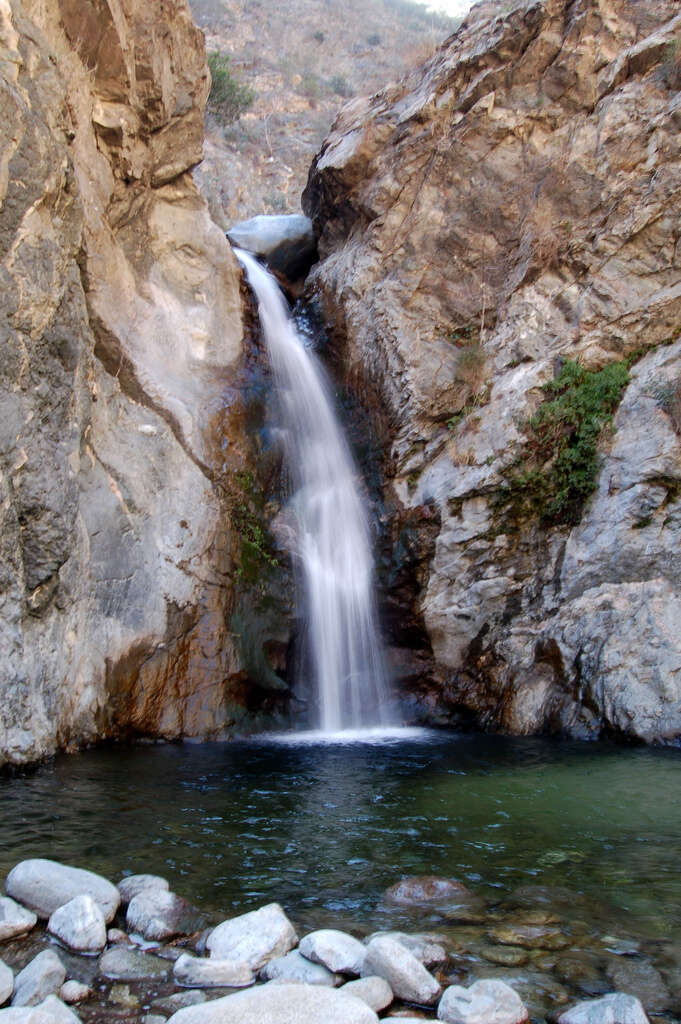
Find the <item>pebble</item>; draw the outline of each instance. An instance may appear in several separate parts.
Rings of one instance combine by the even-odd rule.
[[[223,960],[234,960],[246,962],[255,973],[263,968],[267,962],[275,957],[284,955],[297,945],[298,939],[295,930],[279,904],[272,903],[256,910],[222,922],[209,934],[206,944],[212,958]]]
[[[109,995],[109,1000],[116,1005],[131,1009],[135,1009],[139,1007],[140,1001],[138,997],[131,992],[128,985],[120,983],[116,983],[111,988]]]
[[[510,967],[520,966],[528,962],[529,958],[528,951],[522,947],[508,946],[483,946],[480,951],[481,955],[490,962],[498,965]]]
[[[322,929],[310,933],[301,940],[299,947],[300,953],[309,960],[322,965],[332,972],[359,976],[366,956],[366,947],[362,942],[347,933],[338,930],[328,929]]]
[[[108,924],[112,921],[120,902],[119,890],[110,882],[97,874],[44,859],[28,859],[17,864],[8,874],[5,885],[7,894],[15,900],[36,913],[40,918],[47,919],[61,906],[82,893],[91,896],[100,907]]]
[[[76,1004],[88,998],[92,993],[91,988],[87,985],[76,980],[67,980],[61,987],[59,994],[60,999],[65,1003],[71,1005]]]
[[[383,936],[371,940],[367,947],[365,960],[362,969],[362,977],[377,975],[385,979],[389,984],[395,996],[406,1001],[426,1005],[430,1005],[437,1001],[441,991],[440,985],[417,958],[398,942],[393,939]]]

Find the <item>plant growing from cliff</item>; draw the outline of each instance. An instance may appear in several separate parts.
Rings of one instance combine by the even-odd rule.
[[[598,476],[598,440],[602,430],[612,419],[629,379],[628,369],[625,361],[610,364],[599,371],[584,370],[577,362],[567,360],[555,379],[542,387],[547,398],[525,425],[526,442],[523,451],[507,469],[505,482],[494,503],[495,510],[517,518],[535,517],[552,524],[573,524],[579,521],[584,503],[596,487]]]
[[[251,472],[243,471],[235,474],[229,501],[230,523],[240,539],[240,563],[237,574],[247,583],[257,583],[267,573],[278,566],[278,561],[274,554],[274,545],[264,519],[264,499],[261,490]]]
[[[208,102],[208,108],[224,125],[231,124],[240,118],[243,113],[254,104],[256,94],[251,88],[238,82],[231,71],[230,60],[229,56],[216,51],[208,55],[208,63],[211,75],[211,87]]]

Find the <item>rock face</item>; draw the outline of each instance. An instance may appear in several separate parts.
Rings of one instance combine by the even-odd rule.
[[[425,66],[380,94],[346,104],[313,166],[303,204],[318,230],[321,262],[313,272],[312,289],[334,330],[346,382],[375,413],[375,423],[386,445],[383,502],[389,513],[384,583],[398,674],[419,699],[425,716],[473,719],[483,726],[520,734],[552,729],[590,738],[606,732],[664,742],[681,734],[680,536],[681,522],[681,302],[679,230],[681,154],[678,42],[681,16],[674,0],[530,0],[512,5],[483,5]],[[530,511],[507,505],[508,482],[530,450],[529,422],[566,359],[593,371],[628,360],[631,377],[611,426],[600,432],[597,487],[567,521],[543,506]],[[422,630],[418,658],[403,651]]]
[[[171,737],[217,735],[241,713],[245,674],[229,626],[236,541],[227,526],[233,473],[246,464],[239,381],[243,337],[239,269],[223,234],[211,221],[189,173],[202,155],[203,110],[208,87],[204,43],[184,0],[168,0],[161,6],[134,0],[10,0],[2,6],[0,180],[0,260],[2,340],[0,367],[0,640],[5,668],[0,686],[0,761],[29,762],[62,747],[129,730]]]

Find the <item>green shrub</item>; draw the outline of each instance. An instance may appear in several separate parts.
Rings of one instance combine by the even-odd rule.
[[[574,524],[579,521],[585,501],[596,488],[598,476],[598,440],[603,427],[611,421],[629,379],[628,369],[625,361],[610,364],[599,371],[587,371],[576,362],[567,360],[556,378],[543,387],[546,399],[525,425],[526,442],[522,454],[506,469],[505,482],[493,504],[496,510],[518,518],[535,517],[552,524]]]
[[[220,53],[216,51],[208,55],[208,63],[211,75],[211,87],[208,102],[208,106],[212,113],[225,125],[235,122],[247,110],[253,105],[256,94],[251,88],[238,82],[231,72],[229,56]]]
[[[333,93],[343,98],[349,98],[353,96],[353,91],[345,76],[341,74],[335,74],[329,81],[329,85]]]
[[[373,33],[367,37],[367,44],[373,47],[380,45],[381,41],[380,35],[376,33]]]
[[[308,70],[303,73],[298,90],[301,94],[310,100],[314,101],[320,98],[323,90],[321,81],[318,75],[312,71]]]
[[[313,38],[320,46],[324,42],[325,38],[325,33],[320,30],[314,32]]]

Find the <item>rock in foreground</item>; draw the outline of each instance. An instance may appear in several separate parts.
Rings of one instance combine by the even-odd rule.
[[[121,902],[123,906],[127,906],[133,898],[143,892],[155,889],[169,890],[169,882],[163,877],[151,874],[139,874],[124,877],[117,885],[121,898]]]
[[[131,899],[127,909],[126,924],[129,931],[140,934],[147,940],[163,941],[184,934],[189,934],[200,929],[205,920],[202,914],[186,900],[175,894],[158,887],[150,887],[141,891]]]
[[[26,909],[8,897],[0,897],[0,941],[12,938],[30,931],[37,924],[37,915]]]
[[[293,927],[279,904],[273,903],[256,910],[226,921],[217,926],[208,937],[207,946],[212,958],[247,962],[253,971],[258,971],[270,960],[277,956],[282,956],[297,945],[298,939]]]
[[[48,931],[61,941],[64,945],[76,952],[95,954],[101,952],[106,945],[107,939],[106,925],[102,911],[97,903],[88,895],[82,894],[55,910],[48,920]]]
[[[339,990],[303,984],[280,984],[271,983],[200,1005],[180,1010],[170,1018],[169,1024],[323,1024],[377,1024],[379,1018],[364,1002]]]
[[[336,975],[320,963],[313,962],[297,950],[292,950],[284,956],[270,960],[261,973],[263,980],[282,982],[300,982],[312,985],[334,987],[337,981]]]
[[[397,941],[386,937],[372,939],[368,946],[362,972],[363,978],[375,975],[384,978],[389,984],[395,996],[406,1001],[426,1005],[432,1005],[440,995],[441,989],[439,984],[418,959]]]
[[[528,1019],[529,1014],[521,999],[511,987],[502,981],[495,979],[486,979],[474,983],[468,988],[457,986],[451,986],[446,989],[438,1006],[438,1017],[449,1024],[521,1024]]]
[[[81,894],[89,895],[99,906],[107,924],[112,921],[120,902],[120,895],[116,887],[106,879],[92,872],[68,866],[47,859],[31,859],[20,862],[7,875],[6,890],[9,896],[33,911],[41,918],[48,918],[60,907]]]
[[[558,1019],[558,1024],[648,1024],[648,1019],[641,1003],[636,997],[622,993],[611,993],[599,999],[585,1001],[578,1004],[560,1015]]]
[[[344,932],[332,929],[322,929],[310,933],[301,940],[299,949],[302,955],[308,959],[327,968],[331,971],[345,974],[356,975],[360,974],[366,955],[366,948],[359,940]]]
[[[47,949],[38,954],[15,978],[12,1005],[17,1007],[34,1006],[38,1005],[50,995],[55,995],[60,989],[66,978],[66,969],[57,955],[53,950]]]

